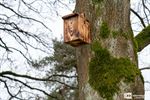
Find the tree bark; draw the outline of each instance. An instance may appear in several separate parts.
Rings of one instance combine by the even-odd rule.
[[[99,33],[100,33],[101,37],[99,41],[103,48],[106,48],[113,57],[118,58],[129,58],[131,62],[137,65],[137,56],[136,52],[134,48],[133,37],[133,35],[130,23],[130,0],[76,0],[76,4],[75,11],[73,12],[80,13],[84,13],[87,20],[89,20],[91,28],[91,33],[92,41],[93,41],[97,38]],[[89,45],[83,45],[76,48],[77,60],[77,68],[79,79],[78,77],[79,87],[79,100],[106,100],[94,89],[93,89],[89,83],[89,63],[93,55],[92,51],[91,50],[91,44]],[[124,100],[123,94],[127,92],[132,92],[132,93],[137,95],[138,94],[143,95],[144,93],[144,86],[141,77],[137,76],[136,78],[135,76],[135,81],[127,84],[123,81],[120,81],[119,86],[120,89],[117,94],[116,92],[113,96],[113,100]],[[108,27],[109,31],[106,33],[110,33],[107,36],[107,34],[101,35],[105,32],[102,31],[101,26],[104,24],[102,23],[106,23]]]
[[[135,37],[135,39],[137,43],[137,48],[138,52],[139,52],[144,49],[144,48],[150,44],[150,25],[146,27]]]

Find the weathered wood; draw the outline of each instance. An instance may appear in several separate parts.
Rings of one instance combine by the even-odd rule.
[[[64,20],[64,42],[73,46],[78,46],[82,44],[87,44],[91,42],[90,35],[90,26],[88,22],[85,18],[83,14],[80,15],[75,13],[74,14],[70,14],[63,17],[62,17]]]

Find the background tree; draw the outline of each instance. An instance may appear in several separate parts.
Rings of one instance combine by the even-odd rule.
[[[36,63],[34,67],[40,67],[45,66],[49,64],[55,65],[54,66],[53,73],[60,75],[57,77],[55,77],[53,78],[62,82],[67,83],[65,84],[56,84],[55,82],[56,88],[52,91],[51,95],[56,96],[58,100],[76,100],[77,92],[78,92],[77,79],[76,64],[76,60],[75,49],[72,47],[68,45],[63,43],[63,41],[53,40],[53,46],[54,52],[52,56],[48,56]],[[53,98],[49,97],[48,100],[55,100],[57,99]],[[52,84],[49,84],[47,81],[47,86],[52,86]],[[52,73],[47,73],[48,75]],[[67,85],[68,84],[70,85]]]
[[[58,75],[52,71],[53,67],[46,66],[43,68],[38,69],[34,69],[30,66],[35,66],[35,59],[39,60],[48,55],[52,55],[52,44],[51,46],[52,40],[52,32],[50,28],[53,25],[50,25],[51,21],[57,15],[58,17],[58,13],[56,9],[59,7],[67,7],[64,3],[63,1],[55,0],[51,1],[47,0],[13,0],[15,1],[7,0],[1,0],[0,3],[0,10],[1,8],[0,17],[0,80],[1,90],[4,93],[0,93],[0,99],[6,100],[15,98],[18,99],[23,100],[28,99],[26,100],[37,99],[41,99],[46,95],[50,96],[52,98],[57,98],[56,96],[52,96],[50,93],[53,87],[48,87],[46,88],[43,83],[47,81],[48,82],[52,84],[56,83],[65,85],[65,83],[58,81],[60,80],[53,79],[53,77],[57,77],[62,75]],[[49,72],[50,74],[46,74],[46,72]]]

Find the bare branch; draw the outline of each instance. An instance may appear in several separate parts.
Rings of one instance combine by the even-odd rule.
[[[21,0],[26,7],[27,7],[31,10],[39,14],[40,12],[35,8],[30,5],[33,3],[29,4],[27,3],[23,0]]]
[[[0,37],[0,40],[3,45],[0,45],[1,47],[6,49],[6,51],[10,51],[7,45],[6,45],[6,43],[2,40],[2,38]],[[4,45],[4,46],[3,46]]]
[[[138,17],[140,21],[143,26],[143,27],[147,27],[146,26],[144,22],[143,19],[137,12],[132,9],[130,9],[132,13],[133,13]]]
[[[15,63],[12,61],[16,61],[16,57],[12,55],[16,53],[24,57],[24,58],[27,62],[32,63],[32,58],[30,53],[30,49],[31,51],[36,49],[41,51],[45,53],[50,53],[47,50],[51,49],[49,42],[48,44],[45,37],[50,35],[44,34],[41,33],[45,32],[51,32],[51,29],[42,21],[45,17],[47,19],[43,20],[45,21],[49,20],[49,17],[47,17],[45,10],[37,8],[35,4],[39,3],[40,7],[44,6],[40,3],[44,3],[47,7],[51,8],[52,3],[53,1],[36,0],[32,1],[29,4],[27,1],[23,0],[19,0],[12,3],[8,1],[4,1],[0,2],[0,6],[4,11],[0,12],[0,32],[3,33],[1,38],[0,36],[0,48],[4,49],[2,53],[3,53],[4,57],[0,59],[6,59],[6,63],[7,65],[7,61],[12,65],[14,70],[16,66],[19,67],[17,64],[19,63]],[[39,91],[46,95],[51,96],[49,97],[56,98],[52,96],[47,92],[43,89],[36,88],[30,84],[23,81],[21,80],[27,80],[27,82],[31,81],[36,83],[37,82],[42,83],[46,82],[58,85],[63,85],[69,88],[74,89],[78,89],[74,86],[72,86],[68,83],[63,80],[59,80],[62,79],[66,79],[77,78],[77,76],[68,76],[63,74],[59,74],[59,75],[55,74],[48,76],[46,76],[43,78],[36,76],[31,76],[24,74],[24,75],[9,71],[4,71],[6,72],[0,72],[0,82],[4,83],[5,87],[5,88],[10,96],[10,100],[15,98],[18,99],[26,92],[21,92],[25,90],[28,89]],[[21,90],[16,90],[14,94],[11,90],[12,88],[17,89],[13,86],[9,84],[11,84],[10,81],[18,85],[17,88]],[[7,37],[5,37],[5,34],[9,37],[11,37],[12,41],[16,44],[10,43],[9,39],[7,42]],[[64,3],[58,0],[62,6],[68,7]],[[31,28],[27,28],[31,26],[27,26],[30,25],[35,25],[35,27]],[[33,13],[33,17],[29,16],[30,12]],[[35,13],[37,15],[35,19],[34,17]],[[41,21],[37,16],[41,18],[42,18]],[[41,28],[36,28],[36,26],[39,27],[41,26]],[[11,53],[7,52],[11,50]],[[8,12],[10,13],[8,15],[7,11]],[[23,87],[18,87],[18,86],[22,86]],[[24,99],[19,99],[22,100],[26,100]],[[13,5],[13,3],[15,4],[17,5]],[[44,14],[44,16],[41,15]],[[0,67],[4,67],[2,66],[0,66]],[[45,29],[40,29],[43,28]]]
[[[47,52],[46,51],[40,48],[35,47],[27,42],[26,42],[17,34],[18,33],[13,30],[16,30],[27,37],[28,37],[28,36],[33,38],[34,39],[39,43],[40,43],[47,48],[49,48],[45,42],[39,37],[38,36],[23,30],[17,26],[18,25],[13,22],[8,22],[10,23],[6,22],[0,22],[0,24],[4,24],[12,26],[14,29],[2,28],[0,28],[0,30],[7,31],[9,35],[10,35],[15,38],[16,41],[27,50],[27,46],[25,45],[27,45],[35,49],[39,50],[43,52]]]
[[[10,91],[9,87],[6,82],[7,81],[5,81],[1,79],[0,80],[2,82],[3,82],[6,88],[9,95],[11,96],[9,100],[13,99],[14,98],[21,100],[25,100],[23,99],[22,99],[18,97],[17,96],[18,92],[16,95],[13,95]]]
[[[77,76],[69,76],[61,74],[61,75],[54,74],[52,75],[48,78],[55,77],[59,77],[72,78],[77,78]]]
[[[41,92],[48,96],[51,96],[49,97],[53,98],[57,99],[58,98],[51,95],[43,90],[36,88],[33,87],[28,85],[25,83],[17,79],[6,76],[1,76],[4,77],[13,81],[19,82],[20,83],[29,88],[33,90],[36,90]],[[7,84],[6,83],[6,85],[7,85]]]
[[[49,79],[53,77],[53,76],[51,76],[47,78],[38,78],[26,75],[22,75],[14,73],[10,71],[4,71],[6,72],[2,72],[1,71],[0,76],[5,77],[3,76],[9,75],[17,77],[20,77],[33,80],[38,81],[46,81],[53,82],[57,82],[66,86],[72,89],[77,89],[77,87],[74,87],[67,84],[63,82],[61,82],[57,80]],[[56,75],[58,76],[60,76],[60,75]],[[54,77],[55,76],[56,76],[55,74]],[[63,76],[65,76],[64,74]]]
[[[145,70],[149,70],[150,68],[150,67],[143,67],[145,68],[140,68],[141,71]]]
[[[150,84],[150,81],[146,81],[143,83],[147,83]]]
[[[3,5],[5,4],[0,3],[0,7],[1,6],[11,11],[19,17],[22,18],[34,21],[39,23],[49,30],[50,31],[51,31],[44,23],[40,21],[33,18],[32,18],[25,16],[22,15],[18,13],[11,8],[7,6]]]
[[[22,51],[12,47],[8,47],[12,50],[14,50],[18,52],[26,59],[28,63],[32,63],[32,62]]]
[[[145,16],[146,16],[147,22],[149,25],[149,21],[148,16],[146,12],[146,9],[150,14],[150,11],[146,5],[145,6],[145,2],[146,1],[142,0],[142,3]]]

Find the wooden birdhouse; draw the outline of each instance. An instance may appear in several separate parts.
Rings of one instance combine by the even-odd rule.
[[[85,14],[81,14],[74,13],[67,15],[63,17],[62,17],[64,21],[64,42],[73,46],[79,46],[85,44],[89,44],[91,42],[90,35],[90,27],[89,23],[86,19],[84,15]]]

